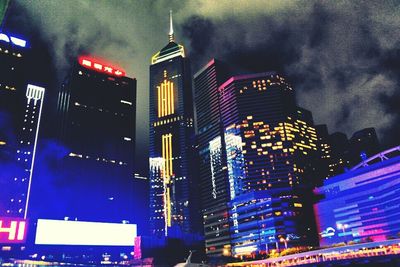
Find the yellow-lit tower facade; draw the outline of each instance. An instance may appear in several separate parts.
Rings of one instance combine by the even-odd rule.
[[[195,232],[194,215],[198,211],[192,198],[191,191],[195,183],[191,170],[193,169],[194,130],[193,119],[193,103],[191,83],[191,74],[189,61],[185,54],[184,47],[175,42],[173,29],[172,16],[170,12],[170,27],[168,44],[151,58],[150,73],[150,144],[149,151],[150,157],[149,161],[150,165],[149,175],[150,179],[150,227],[152,234],[170,236],[174,233],[190,233]]]

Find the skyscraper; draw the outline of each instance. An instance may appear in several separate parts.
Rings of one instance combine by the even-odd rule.
[[[0,130],[0,158],[9,159],[15,156],[16,147],[17,139],[16,141],[17,132],[22,128],[24,112],[26,101],[25,96],[29,70],[28,67],[28,56],[30,52],[26,41],[0,32],[0,121],[1,125]]]
[[[58,138],[64,147],[65,152],[58,164],[54,176],[49,178],[52,184],[57,184],[59,208],[51,211],[51,217],[61,218],[68,217],[73,219],[94,221],[115,222],[128,221],[134,224],[140,215],[140,211],[135,211],[135,201],[141,201],[134,198],[134,159],[135,137],[136,89],[136,79],[126,77],[124,71],[100,60],[82,55],[72,68],[59,92],[57,106],[59,129]]]
[[[172,21],[172,15],[170,14],[169,43],[152,57],[150,69],[150,143],[149,147],[150,161],[150,226],[152,234],[170,236],[174,234],[196,232],[199,226],[200,221],[194,218],[198,216],[199,211],[195,204],[196,198],[192,190],[195,182],[192,159],[194,155],[193,97],[192,97],[190,65],[183,46],[175,42]]]
[[[316,125],[315,127],[317,132],[318,140],[317,144],[318,148],[317,162],[317,176],[315,177],[316,181],[316,186],[321,186],[324,180],[329,178],[332,175],[329,169],[329,166],[331,162],[332,158],[331,144],[328,131],[327,125]]]
[[[197,130],[196,134],[199,154],[199,174],[200,178],[202,207],[205,239],[205,244],[208,257],[227,255],[230,250],[229,215],[228,214],[229,190],[227,166],[226,160],[225,139],[220,137],[223,136],[223,130],[220,113],[218,87],[229,78],[229,69],[226,64],[216,59],[212,59],[201,69],[194,76],[194,91],[196,107],[196,116]]]
[[[317,137],[310,112],[296,106],[294,91],[283,77],[274,72],[234,76],[219,87],[220,97],[221,115],[224,131],[227,159],[228,180],[230,193],[230,217],[231,249],[233,255],[241,255],[246,256],[267,251],[272,247],[279,248],[279,243],[284,242],[286,246],[301,246],[313,241],[313,233],[312,212],[311,205],[307,205],[311,196],[310,188],[312,184],[311,175],[314,170],[310,160],[314,155],[317,149]]]
[[[30,77],[29,72],[29,49],[26,40],[2,33],[0,33],[0,144],[0,159],[2,166],[0,173],[0,186],[1,190],[0,199],[0,215],[14,217],[27,217],[36,150],[45,89],[41,87],[29,84]]]

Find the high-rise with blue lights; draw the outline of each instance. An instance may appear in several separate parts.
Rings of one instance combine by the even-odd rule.
[[[248,256],[257,253],[266,253],[272,248],[276,249],[311,244],[316,239],[313,235],[313,216],[310,204],[313,168],[311,161],[317,150],[317,137],[310,112],[296,106],[294,91],[282,76],[274,72],[235,76],[228,80],[219,87],[220,98],[221,116],[224,132],[222,137],[225,141],[230,202],[229,203],[229,222],[231,238],[231,254],[237,256]]]
[[[45,89],[28,83],[30,79],[29,70],[29,49],[26,40],[2,33],[0,33],[0,144],[0,159],[2,166],[0,173],[0,187],[2,190],[0,196],[0,216],[17,217],[21,217],[26,218],[28,214],[30,195],[35,163],[36,146],[38,141],[40,121],[42,111]]]
[[[150,183],[150,225],[151,233],[160,236],[172,236],[187,233],[197,232],[200,224],[198,207],[196,207],[196,197],[192,189],[196,182],[193,162],[194,152],[193,98],[192,94],[190,65],[183,46],[175,42],[172,24],[172,18],[170,14],[170,24],[169,43],[152,57],[150,69],[150,139],[149,150],[150,171],[149,175]]]

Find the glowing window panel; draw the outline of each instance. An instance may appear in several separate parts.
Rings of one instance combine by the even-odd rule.
[[[25,40],[11,36],[10,35],[10,39],[13,44],[21,47],[26,47],[26,43],[27,43]]]
[[[137,234],[137,226],[133,224],[104,223],[94,222],[72,221],[39,219],[37,225],[35,244],[40,245],[88,245],[111,246],[134,246],[134,241]]]
[[[8,44],[10,41],[10,40],[8,36],[4,34],[0,33],[0,40],[3,41],[7,42]]]
[[[93,59],[88,57],[80,56],[78,59],[79,64],[84,67],[89,69],[108,74],[119,77],[125,76],[125,71],[111,66],[107,63],[102,62],[98,59]]]

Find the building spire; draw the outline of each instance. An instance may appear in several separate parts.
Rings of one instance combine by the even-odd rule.
[[[169,18],[170,22],[169,39],[169,42],[173,42],[174,40],[173,24],[172,15],[172,10],[170,10],[170,14]]]

